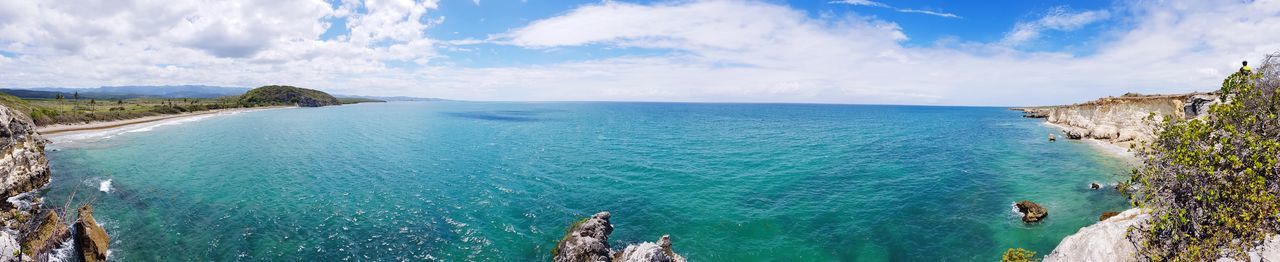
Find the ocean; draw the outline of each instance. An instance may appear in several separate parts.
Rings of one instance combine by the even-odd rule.
[[[1125,198],[1109,188],[1090,190],[1091,181],[1109,186],[1129,175],[1127,163],[1082,141],[1046,141],[1053,128],[1004,108],[855,105],[550,102],[391,102],[312,108],[273,109],[216,116],[60,140],[49,147],[54,180],[44,193],[49,204],[94,202],[96,218],[111,235],[111,260],[365,260],[548,261],[551,250],[572,222],[600,211],[612,212],[614,248],[670,234],[675,251],[695,261],[993,261],[1011,246],[1048,254],[1062,238],[1096,221],[1101,212],[1127,210]],[[1050,210],[1047,220],[1027,226],[1010,205],[1024,199],[1038,202]]]

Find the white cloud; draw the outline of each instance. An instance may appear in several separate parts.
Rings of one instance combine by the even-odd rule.
[[[934,11],[921,9],[903,8],[897,8],[883,3],[867,0],[840,0],[834,1],[827,2],[833,4],[842,4],[862,6],[867,6],[885,8],[891,9],[898,12],[907,13],[925,14],[947,18],[963,18],[955,14],[939,11]]]
[[[1079,12],[1072,12],[1065,7],[1059,7],[1053,8],[1040,18],[1034,21],[1017,23],[1011,31],[1007,33],[1002,42],[1007,45],[1019,45],[1039,38],[1042,32],[1046,30],[1067,31],[1074,31],[1088,25],[1110,18],[1110,12],[1103,10],[1094,10]]]
[[[254,86],[277,83],[298,85],[351,94],[431,96],[483,100],[591,100],[738,101],[996,105],[1068,103],[1127,92],[1162,93],[1211,90],[1221,82],[1220,72],[1233,72],[1238,62],[1280,49],[1280,35],[1265,33],[1280,31],[1280,3],[1272,1],[1239,1],[1136,2],[1101,11],[1051,13],[1028,22],[1039,30],[1075,30],[1104,19],[1123,16],[1124,23],[1106,24],[1102,37],[1090,38],[1090,54],[1019,51],[1001,43],[950,42],[926,47],[904,44],[910,34],[893,22],[850,14],[815,17],[783,5],[753,2],[707,1],[650,4],[604,3],[587,5],[498,34],[486,41],[470,39],[437,40],[428,38],[423,31],[443,21],[431,14],[437,3],[414,1],[343,2],[336,7],[320,1],[265,2],[253,1],[208,3],[193,1],[139,1],[113,4],[16,1],[0,1],[0,50],[18,54],[0,59],[0,86],[89,86],[149,84],[200,84]],[[601,58],[514,66],[462,67],[432,65],[429,61],[446,60],[437,50],[463,45],[480,49],[494,42],[556,54],[565,48],[626,48],[668,50]],[[328,40],[318,39],[334,18],[346,19],[351,34]],[[410,67],[388,66],[403,63],[418,64]]]

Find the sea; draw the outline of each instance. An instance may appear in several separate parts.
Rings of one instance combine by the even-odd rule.
[[[1046,139],[1057,130],[1005,108],[868,105],[589,102],[475,102],[435,101],[372,103],[315,108],[288,108],[217,114],[58,137],[48,147],[54,181],[42,191],[48,205],[94,204],[96,218],[110,235],[111,261],[190,261],[280,260],[287,261],[548,261],[569,224],[601,211],[611,212],[614,230],[608,241],[615,248],[671,235],[674,250],[693,261],[994,261],[1009,248],[1023,248],[1047,255],[1064,237],[1097,221],[1102,212],[1129,209],[1126,198],[1109,187],[1131,174],[1129,162],[1088,142]],[[1049,216],[1038,224],[1024,224],[1011,204],[1027,199],[1047,207]],[[1102,184],[1104,189],[1090,190],[1090,183]]]

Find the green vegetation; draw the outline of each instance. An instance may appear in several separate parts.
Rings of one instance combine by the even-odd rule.
[[[167,99],[145,98],[123,99],[111,101],[99,101],[95,99],[21,99],[5,94],[0,94],[0,103],[6,106],[29,115],[35,124],[40,125],[85,123],[95,121],[111,121],[159,115],[228,108],[239,107],[234,97],[210,99]]]
[[[286,105],[315,106],[346,104],[382,101],[362,98],[337,99],[321,91],[285,86],[267,86],[252,90],[242,96],[231,96],[216,98],[137,98],[101,100],[94,98],[77,99],[82,96],[77,92],[67,95],[54,92],[48,92],[51,96],[47,98],[33,98],[23,99],[11,95],[0,93],[0,104],[29,115],[35,124],[42,126],[57,124],[75,124],[99,121],[111,121],[161,115],[231,108]]]
[[[250,90],[240,97],[239,102],[244,105],[249,106],[274,105],[295,105],[305,107],[315,107],[333,105],[339,105],[340,103],[338,99],[322,91],[290,86],[285,86],[274,85],[270,86],[264,86]]]
[[[1141,259],[1155,261],[1212,261],[1224,256],[1248,261],[1245,251],[1257,246],[1266,238],[1280,231],[1280,164],[1280,118],[1280,98],[1276,95],[1280,82],[1280,54],[1268,56],[1261,67],[1251,73],[1237,73],[1224,80],[1220,91],[1226,102],[1209,107],[1210,117],[1191,120],[1165,119],[1156,139],[1138,153],[1145,165],[1135,170],[1130,183],[1136,185],[1132,197],[1136,204],[1151,211],[1153,219],[1148,224],[1130,229],[1130,239],[1137,245]]]
[[[1027,262],[1040,261],[1035,258],[1036,253],[1035,252],[1020,248],[1009,248],[1004,254],[1001,259],[1001,262]]]

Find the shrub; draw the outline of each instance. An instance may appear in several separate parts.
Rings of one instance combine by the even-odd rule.
[[[1011,248],[1006,251],[1002,257],[1001,262],[1027,262],[1038,261],[1035,257],[1036,253],[1035,252],[1020,248]]]
[[[1153,213],[1150,223],[1132,228],[1129,237],[1138,247],[1140,258],[1155,261],[1211,261],[1224,256],[1247,260],[1244,252],[1256,246],[1268,236],[1280,232],[1280,198],[1280,166],[1276,163],[1280,154],[1280,101],[1276,95],[1280,82],[1280,52],[1267,57],[1262,66],[1252,73],[1236,73],[1224,80],[1220,92],[1223,103],[1211,106],[1207,118],[1190,120],[1164,119],[1154,140],[1138,153],[1143,162],[1129,182],[1136,186],[1132,191],[1134,203]]]

